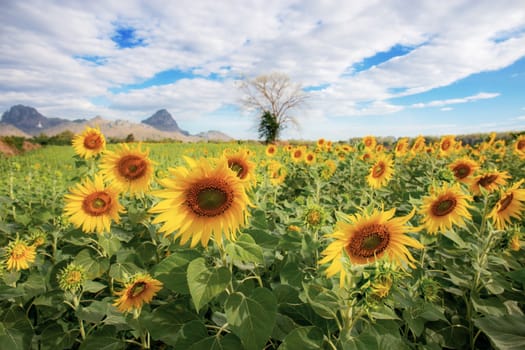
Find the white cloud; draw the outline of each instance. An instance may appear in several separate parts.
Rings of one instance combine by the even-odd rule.
[[[439,107],[470,102],[479,100],[490,99],[500,96],[500,93],[490,93],[482,92],[475,95],[465,97],[461,98],[448,99],[444,100],[435,100],[430,102],[424,103],[417,103],[410,106],[414,108]],[[450,108],[446,110],[451,110]]]
[[[454,109],[451,107],[444,107],[439,110],[444,111],[450,111]]]
[[[240,76],[251,76],[280,70],[305,86],[330,84],[328,88],[314,92],[307,110],[297,112],[333,123],[332,115],[340,118],[394,114],[408,109],[390,101],[391,98],[413,95],[449,85],[473,74],[501,69],[525,56],[525,32],[518,30],[525,25],[525,9],[520,1],[492,2],[475,2],[464,0],[449,2],[424,1],[411,3],[410,8],[401,2],[361,1],[325,3],[313,0],[225,1],[179,1],[175,2],[98,0],[74,2],[28,0],[2,2],[0,9],[2,32],[0,39],[0,109],[5,110],[17,103],[32,105],[54,117],[91,117],[97,114],[110,118],[142,119],[160,108],[167,108],[177,118],[199,125],[218,125],[217,111],[238,101],[238,93],[232,81]],[[140,83],[158,73],[170,69],[220,75],[224,80],[194,79],[113,94],[110,89]],[[412,52],[357,73],[352,67],[365,59],[396,45],[413,47]],[[133,27],[146,46],[118,50],[111,38],[117,25]],[[497,97],[493,92],[416,104],[411,107],[440,107],[446,111],[449,105]],[[236,115],[227,116],[220,115],[228,126],[238,130],[246,125],[235,126]],[[302,131],[304,135],[314,135],[318,129],[307,124]],[[107,106],[95,105],[92,100],[101,96],[110,102]],[[80,57],[100,57],[103,64],[95,64]],[[335,127],[326,126],[327,133]]]

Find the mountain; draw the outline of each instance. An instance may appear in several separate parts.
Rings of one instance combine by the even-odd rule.
[[[152,126],[140,123],[135,123],[125,120],[106,120],[99,116],[81,123],[69,121],[45,130],[45,132],[48,136],[55,135],[68,130],[76,134],[80,133],[84,130],[86,126],[99,128],[102,133],[108,138],[112,138],[125,139],[129,134],[133,134],[135,140],[153,140],[172,139],[187,142],[193,142],[198,141],[201,139],[196,136],[185,135],[177,131],[164,131],[156,129]]]
[[[149,125],[157,129],[162,131],[179,132],[187,136],[191,135],[187,131],[180,129],[176,122],[171,115],[166,109],[159,110],[150,117],[142,121],[143,124]]]
[[[190,135],[187,131],[180,129],[176,122],[168,111],[162,109],[140,123],[136,123],[124,120],[107,120],[99,116],[89,120],[83,119],[70,120],[58,118],[49,118],[39,113],[35,108],[16,104],[3,114],[0,123],[0,136],[21,136],[27,138],[41,134],[52,136],[68,131],[78,134],[84,130],[86,126],[97,127],[109,138],[124,139],[132,133],[135,140],[157,140],[172,139],[187,142],[210,141],[228,141],[233,139],[220,131],[209,131],[200,133],[196,135]]]
[[[2,123],[9,124],[28,134],[36,135],[40,133],[45,129],[55,126],[67,121],[67,120],[59,118],[48,118],[39,113],[35,108],[22,105],[13,106],[7,111],[3,113],[1,121]]]

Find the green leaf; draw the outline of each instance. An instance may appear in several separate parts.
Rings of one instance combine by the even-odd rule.
[[[175,304],[168,304],[157,307],[152,313],[146,313],[143,311],[140,317],[143,326],[150,332],[152,339],[161,341],[171,346],[175,346],[179,338],[178,331],[183,325],[197,318],[196,315]]]
[[[116,331],[113,331],[114,327],[110,326],[111,327],[105,327],[101,330],[88,335],[84,342],[83,342],[79,348],[79,350],[116,350],[125,349],[125,343],[121,340],[116,337]]]
[[[194,344],[203,339],[208,337],[208,333],[206,327],[202,321],[198,320],[193,320],[183,325],[177,334],[178,337],[174,346],[177,349],[187,349],[191,348]]]
[[[502,316],[506,314],[506,307],[498,298],[494,297],[489,298],[485,299],[482,299],[475,295],[472,295],[471,300],[473,306],[476,311],[481,313],[487,316]]]
[[[30,322],[27,318],[22,310],[18,308],[11,308],[0,317],[0,346],[4,349],[30,349],[30,345],[33,337],[33,330]]]
[[[212,336],[204,339],[195,343],[190,347],[184,349],[193,350],[199,350],[203,349],[210,350],[245,350],[240,341],[234,334],[228,334],[223,337]]]
[[[295,329],[285,337],[283,343],[279,346],[278,350],[293,350],[297,349],[306,350],[313,350],[320,349],[323,342],[323,332],[318,328],[314,326],[307,327],[300,327]]]
[[[118,262],[111,265],[109,272],[109,276],[120,282],[124,282],[128,280],[132,276],[136,273],[142,270],[132,263],[118,263]]]
[[[277,302],[275,297],[270,290],[263,288],[258,288],[253,290],[250,296],[246,296],[241,293],[234,293],[229,296],[225,304],[225,312],[233,333],[239,337],[245,348],[250,349],[262,349],[271,335],[275,323],[277,311]]]
[[[274,339],[281,341],[292,331],[299,326],[293,321],[293,319],[285,315],[278,313],[276,316],[276,321],[271,337]]]
[[[63,328],[57,323],[51,324],[42,331],[41,338],[41,350],[47,350],[68,349],[72,348],[72,346],[79,334],[79,330],[72,330],[65,332]]]
[[[241,234],[236,241],[230,243],[226,246],[225,250],[227,254],[231,257],[234,262],[247,263],[259,264],[263,264],[264,262],[263,250],[260,246],[256,244],[254,239],[248,234]]]
[[[503,350],[514,350],[523,349],[523,345],[525,344],[525,316],[521,315],[505,315],[501,316],[489,316],[482,318],[474,319],[474,324],[488,336],[496,348]]]
[[[89,322],[94,323],[98,323],[103,319],[107,312],[108,302],[97,301],[93,301],[90,305],[86,307],[80,306],[76,311],[76,316],[80,319]]]
[[[340,309],[339,304],[339,300],[337,296],[334,292],[323,287],[318,285],[305,283],[303,286],[304,292],[303,294],[306,300],[311,306],[318,315],[326,319],[333,319],[337,317],[337,311]]]
[[[99,277],[107,271],[109,267],[109,261],[105,258],[97,257],[93,257],[90,249],[86,248],[79,252],[75,258],[74,261],[75,264],[83,266],[86,270],[86,274],[88,279],[94,279]]]
[[[213,268],[209,268],[206,266],[204,258],[197,258],[188,265],[187,274],[187,278],[189,290],[196,309],[199,310],[216,296],[225,290],[231,280],[231,273],[226,267]]]
[[[152,275],[163,283],[164,287],[176,292],[183,294],[189,294],[188,282],[186,277],[187,271],[187,265],[193,260],[200,256],[199,253],[194,250],[181,250],[170,253],[172,254],[164,259],[152,269]]]
[[[19,286],[15,288],[5,285],[0,285],[0,300],[8,299],[17,297],[22,296],[26,293],[25,292],[23,288]]]
[[[107,287],[105,284],[95,281],[87,280],[89,281],[84,282],[83,287],[83,291],[93,293],[97,293],[103,289]]]
[[[121,247],[121,245],[120,241],[116,236],[104,234],[105,235],[98,235],[98,240],[99,244],[103,249],[106,254],[111,257],[112,256],[117,252],[118,252]]]

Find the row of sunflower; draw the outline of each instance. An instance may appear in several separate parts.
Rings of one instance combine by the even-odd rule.
[[[339,349],[362,348],[501,348],[521,345],[522,335],[516,325],[523,323],[525,258],[521,244],[525,196],[523,186],[525,139],[522,135],[508,144],[492,135],[478,146],[463,145],[452,135],[430,144],[424,137],[399,139],[392,148],[379,144],[372,135],[351,144],[319,139],[316,144],[248,145],[235,149],[232,144],[162,145],[121,144],[107,148],[104,135],[93,127],[74,137],[75,167],[62,160],[62,169],[30,168],[31,175],[17,185],[28,198],[40,173],[73,173],[76,182],[59,190],[55,179],[38,204],[16,197],[16,175],[27,169],[10,169],[5,208],[0,208],[1,230],[12,237],[4,248],[6,258],[0,290],[3,314],[1,341],[13,348],[96,348],[273,349],[318,348]],[[32,215],[39,210],[52,212],[53,216]]]

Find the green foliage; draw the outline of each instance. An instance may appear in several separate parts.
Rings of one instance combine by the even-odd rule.
[[[419,210],[431,185],[455,181],[447,166],[454,160],[467,155],[480,161],[481,168],[508,172],[513,177],[499,189],[505,190],[524,176],[525,164],[508,141],[503,153],[492,149],[461,149],[449,156],[442,156],[435,150],[395,159],[393,176],[386,187],[374,190],[365,181],[374,160],[363,161],[364,148],[358,139],[341,158],[337,143],[330,150],[318,149],[312,142],[303,146],[316,153],[317,163],[293,162],[282,146],[271,160],[280,162],[288,174],[282,184],[274,185],[269,179],[264,145],[256,143],[195,144],[167,143],[144,144],[150,151],[158,180],[169,177],[169,169],[184,164],[181,154],[196,158],[221,156],[226,148],[244,147],[250,150],[256,167],[257,184],[249,193],[251,203],[246,224],[232,241],[192,248],[162,235],[148,210],[159,199],[150,193],[138,199],[123,195],[120,199],[126,210],[118,224],[112,223],[111,232],[99,235],[84,233],[72,226],[63,215],[64,197],[70,187],[95,170],[95,162],[74,158],[71,146],[48,146],[30,153],[0,160],[0,246],[2,261],[0,272],[0,348],[13,349],[245,349],[465,349],[521,349],[525,340],[523,329],[525,305],[525,249],[511,250],[511,240],[516,234],[524,243],[523,214],[504,230],[498,230],[487,216],[500,198],[500,191],[484,192],[471,197],[469,213],[473,216],[464,224],[431,235],[420,225],[424,214]],[[417,209],[408,224],[415,230],[407,234],[424,244],[424,249],[407,248],[415,258],[414,267],[396,268],[385,259],[365,265],[350,264],[345,253],[340,257],[348,276],[341,285],[338,273],[328,279],[325,272],[329,265],[319,263],[343,214],[357,214],[363,209],[396,208],[396,218]],[[137,273],[148,273],[163,284],[162,289],[138,312],[120,312],[114,304],[129,278]],[[7,247],[17,236],[31,243],[37,237],[44,237],[44,243],[36,248],[36,259],[27,269],[7,272],[6,257]],[[86,274],[80,288],[64,292],[61,274],[71,263],[82,267]],[[332,176],[322,177],[324,160],[333,160],[337,167]],[[389,278],[393,282],[383,296],[377,288]],[[310,214],[314,208],[323,214],[314,223]],[[461,185],[463,190],[469,191],[469,185]]]
[[[281,131],[283,127],[277,120],[276,116],[269,111],[264,111],[260,118],[259,122],[258,131],[259,138],[263,139],[267,143],[272,143],[278,140]]]

